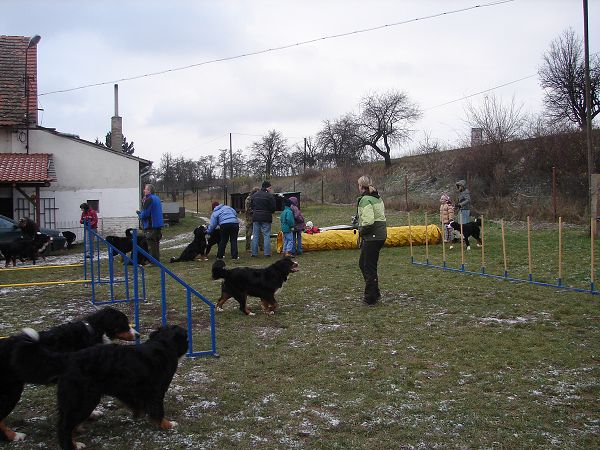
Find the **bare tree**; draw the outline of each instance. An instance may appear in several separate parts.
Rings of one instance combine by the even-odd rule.
[[[421,112],[417,105],[412,103],[404,92],[390,91],[382,94],[371,94],[363,98],[360,106],[361,110],[359,115],[360,135],[364,146],[368,146],[383,158],[387,167],[391,166],[391,146],[408,140],[412,131],[411,125],[421,117]]]
[[[351,114],[347,114],[334,122],[327,120],[323,121],[324,126],[317,134],[317,145],[323,149],[323,161],[337,167],[348,166],[361,162],[361,154],[364,148],[362,141],[359,136],[359,126],[355,117]]]
[[[275,175],[287,164],[286,159],[288,152],[287,141],[280,133],[275,130],[271,130],[258,141],[254,142],[251,146],[251,156],[249,160],[249,165],[254,169],[255,175],[269,178]]]
[[[485,95],[482,106],[476,107],[471,103],[467,103],[465,110],[467,117],[466,121],[474,128],[482,128],[483,146],[475,153],[471,152],[473,159],[464,158],[462,162],[470,167],[463,167],[463,173],[469,170],[473,173],[478,173],[488,180],[492,194],[502,194],[508,189],[507,180],[509,168],[507,150],[507,143],[523,137],[524,128],[527,122],[522,105],[517,105],[514,96],[506,106],[498,97]]]
[[[427,172],[431,180],[435,181],[438,175],[443,169],[440,164],[442,159],[440,153],[447,149],[440,141],[431,137],[431,133],[424,131],[422,140],[419,143],[414,153],[415,154],[424,156],[421,160],[423,165],[423,170]]]
[[[544,101],[549,118],[554,122],[560,123],[566,120],[576,124],[583,131],[586,127],[585,77],[583,44],[581,40],[572,29],[567,29],[551,43],[550,48],[543,56],[543,63],[538,72],[541,86],[544,90]],[[592,120],[600,111],[600,58],[596,55],[590,55],[590,78],[591,110]]]

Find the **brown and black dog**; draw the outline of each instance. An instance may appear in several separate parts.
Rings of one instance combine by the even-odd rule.
[[[218,311],[222,311],[222,306],[229,298],[233,297],[238,301],[240,310],[247,315],[255,315],[247,306],[247,296],[260,297],[263,312],[273,315],[278,306],[274,295],[284,284],[290,273],[298,271],[298,263],[289,257],[279,260],[267,267],[261,268],[239,267],[226,270],[224,260],[216,260],[212,268],[212,276],[213,280],[222,279],[221,296],[216,306]]]

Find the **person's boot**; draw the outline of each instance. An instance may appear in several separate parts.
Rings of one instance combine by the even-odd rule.
[[[377,289],[376,283],[372,280],[367,280],[365,285],[365,289],[364,293],[363,302],[368,305],[373,305],[378,301],[377,293],[378,287]]]

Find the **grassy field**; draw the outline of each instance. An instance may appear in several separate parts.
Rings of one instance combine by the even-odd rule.
[[[279,296],[280,310],[274,315],[243,316],[232,299],[217,316],[217,348],[220,358],[183,359],[166,397],[167,418],[178,421],[179,427],[169,432],[156,431],[146,419],[135,419],[113,399],[103,399],[104,417],[86,425],[77,438],[92,449],[260,449],[515,448],[600,448],[600,304],[598,296],[411,265],[409,247],[383,248],[379,266],[383,300],[375,307],[361,306],[363,283],[357,264],[358,250],[308,252],[299,257],[300,271],[292,275]],[[9,335],[28,325],[40,329],[79,317],[92,310],[88,289],[80,285],[0,289],[1,335]],[[7,421],[14,429],[28,434],[27,441],[9,446],[15,449],[56,448],[54,386],[27,386],[21,403]],[[586,227],[566,226],[563,238],[563,284],[589,289],[590,275],[590,245]],[[533,233],[534,279],[555,284],[558,273],[558,231],[555,225],[535,224]],[[512,223],[505,226],[509,276],[528,279],[527,234],[523,224]],[[221,286],[209,279],[212,260],[167,265],[209,300],[217,300]],[[159,270],[147,268],[148,302],[141,305],[141,331],[145,334],[160,322]],[[320,227],[349,222],[354,206],[305,205],[303,215]],[[161,248],[163,260],[179,254],[201,218],[190,217],[166,231]],[[500,224],[486,219],[486,272],[502,275],[504,270]],[[0,271],[1,283],[81,278],[81,268],[14,272]],[[208,350],[207,312],[198,301],[193,304],[195,350]],[[185,298],[181,289],[168,281],[169,322],[184,323]],[[433,245],[426,256],[424,247],[413,247],[415,261],[442,262],[442,245]],[[264,265],[273,260],[249,257],[241,241],[240,261],[226,261],[229,266]],[[466,270],[481,270],[481,252],[465,252]],[[388,210],[389,226],[407,225],[407,214]],[[461,256],[459,247],[447,253],[447,266],[460,267]],[[425,217],[411,214],[411,223],[422,224]],[[133,309],[129,304],[118,306],[131,317]],[[248,303],[255,312],[260,310],[257,298]],[[76,250],[62,260],[80,258]]]

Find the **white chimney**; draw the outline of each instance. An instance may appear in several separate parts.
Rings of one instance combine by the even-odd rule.
[[[114,96],[115,110],[114,115],[111,119],[111,148],[116,151],[122,151],[122,143],[123,139],[122,126],[122,118],[118,114],[118,84],[114,84]]]

